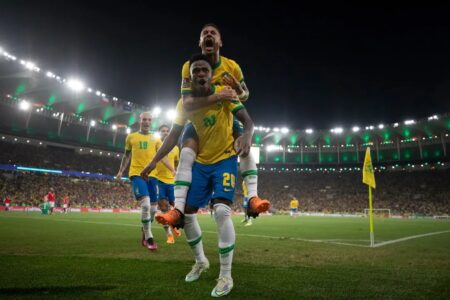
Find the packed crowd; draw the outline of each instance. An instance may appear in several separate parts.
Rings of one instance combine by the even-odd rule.
[[[362,213],[368,206],[368,187],[362,183],[362,174],[358,172],[334,173],[288,173],[283,174],[264,172],[260,172],[259,181],[260,196],[270,199],[275,209],[288,209],[289,202],[294,196],[300,201],[300,210],[308,212],[333,212]],[[404,214],[413,213],[431,215],[450,214],[450,170],[421,170],[417,171],[384,171],[375,173],[377,186],[373,193],[374,208],[385,209],[391,209],[391,213]]]
[[[56,195],[56,205],[60,206],[64,195],[69,197],[71,207],[112,208],[135,208],[137,204],[132,195],[129,184],[108,180],[92,179],[35,173],[21,172],[2,172],[0,174],[0,195],[4,198],[8,195],[11,197],[13,206],[37,206],[41,204],[45,195],[49,192],[50,188],[54,188]]]
[[[368,207],[367,194],[367,187],[361,183],[361,172],[325,173],[320,172],[306,173],[281,173],[264,171],[259,173],[259,196],[271,200],[273,212],[289,209],[289,202],[294,196],[300,201],[300,211],[309,212],[322,212],[361,213]],[[128,183],[119,183],[115,181],[19,172],[2,172],[0,174],[0,196],[3,200],[8,193],[13,200],[14,205],[39,205],[51,186],[55,189],[59,202],[67,193],[73,207],[91,207],[95,208],[110,207],[132,208],[136,205]],[[377,187],[374,193],[374,208],[390,209],[392,213],[403,214],[445,215],[450,213],[450,170],[385,171],[376,173]],[[73,150],[53,147],[40,147],[23,144],[0,142],[0,164],[18,164],[26,166],[95,172],[112,175],[117,172],[120,162],[116,157],[103,157],[86,154],[82,155]],[[242,192],[238,183],[235,202],[235,210],[242,210]]]

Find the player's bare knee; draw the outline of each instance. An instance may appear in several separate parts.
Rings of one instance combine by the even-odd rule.
[[[187,204],[186,203],[185,210],[185,214],[196,214],[198,210],[198,208],[197,207],[193,207]]]
[[[163,199],[159,201],[158,204],[160,208],[161,211],[163,212],[167,212],[169,207],[168,202],[166,199]]]

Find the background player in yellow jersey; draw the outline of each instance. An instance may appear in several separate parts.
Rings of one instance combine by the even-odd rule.
[[[241,222],[245,223],[245,226],[251,226],[252,224],[252,220],[250,216],[249,216],[247,212],[248,208],[248,201],[249,201],[247,189],[245,181],[243,181],[242,184],[242,194],[243,202],[244,216],[244,220]]]
[[[169,205],[173,206],[175,198],[174,195],[174,179],[175,177],[172,171],[167,168],[162,162],[159,162],[156,168],[158,180],[158,201],[160,209],[163,213],[168,211]],[[176,145],[167,155],[170,164],[171,164],[175,170],[179,161],[179,150]],[[173,234],[180,237],[181,233],[177,228],[173,228],[173,233],[169,225],[163,225],[166,232],[167,238],[167,243],[171,244],[175,243],[174,236]],[[161,125],[158,130],[162,143],[169,134],[169,127],[166,125]]]
[[[162,143],[160,139],[151,134],[149,130],[151,125],[152,117],[149,112],[145,112],[140,115],[140,131],[131,133],[127,136],[125,144],[125,150],[119,170],[116,177],[119,181],[131,160],[129,175],[132,185],[132,189],[135,196],[136,200],[140,201],[142,229],[143,233],[142,240],[142,245],[153,251],[157,249],[157,244],[155,243],[151,229],[151,224],[157,209],[158,200],[157,195],[157,188],[156,169],[150,175],[150,179],[145,180],[139,175],[150,160],[152,160]],[[169,162],[167,158],[162,158],[164,163],[172,172],[176,172]]]
[[[231,269],[235,239],[235,232],[231,217],[231,207],[235,189],[237,174],[237,154],[245,156],[250,152],[251,140],[253,132],[253,123],[240,101],[221,101],[191,112],[185,112],[181,100],[177,103],[177,116],[171,131],[153,160],[143,171],[142,176],[144,176],[153,169],[157,161],[166,155],[176,144],[187,121],[191,121],[198,135],[198,154],[192,170],[192,181],[186,203],[184,218],[184,227],[186,238],[193,251],[196,262],[191,271],[186,276],[185,280],[189,283],[198,279],[203,271],[209,268],[209,262],[203,251],[202,235],[196,214],[199,208],[207,205],[210,200],[214,210],[214,217],[217,224],[220,267],[220,275],[216,286],[211,294],[214,298],[228,295],[233,287],[233,280],[231,276]],[[218,92],[222,87],[215,89],[211,82],[212,67],[206,56],[201,54],[192,57],[190,63],[190,69],[192,81],[192,90],[194,95],[205,96]],[[233,114],[244,124],[244,133],[234,141],[232,133]]]
[[[222,87],[227,86],[229,89],[223,89],[218,93],[207,96],[194,96],[191,89],[189,61],[184,64],[182,70],[182,82],[181,91],[184,109],[188,111],[206,106],[219,101],[235,99],[237,94],[239,101],[246,101],[249,96],[249,92],[244,81],[244,77],[240,67],[235,61],[220,55],[220,49],[222,46],[222,41],[220,32],[217,26],[213,24],[206,24],[201,31],[199,45],[202,50],[202,54],[206,55],[210,61],[213,67],[212,82],[215,86]],[[192,178],[192,166],[196,158],[198,147],[197,133],[191,124],[186,124],[182,138],[182,149],[180,153],[180,163],[175,182],[175,207],[180,213],[184,213],[184,208],[188,191]],[[260,199],[257,195],[257,171],[256,162],[251,154],[245,157],[240,157],[240,170],[248,189],[249,199],[249,207],[248,211],[249,215],[256,217],[261,212],[267,211],[270,205],[269,201]],[[235,139],[242,134],[242,125],[236,120],[233,121],[233,134]],[[172,210],[168,214],[177,213]],[[171,215],[170,218],[176,217],[176,215]]]
[[[297,216],[298,212],[299,203],[296,197],[292,197],[294,198],[290,201],[290,215],[291,217],[296,216]]]

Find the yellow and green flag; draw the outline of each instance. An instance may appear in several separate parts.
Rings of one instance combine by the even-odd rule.
[[[363,168],[363,183],[367,184],[369,186],[374,189],[376,188],[376,185],[374,173],[374,169],[372,163],[370,152],[370,148],[368,147],[367,147],[365,155],[364,163]]]

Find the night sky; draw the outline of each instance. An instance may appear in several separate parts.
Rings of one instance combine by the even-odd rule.
[[[419,119],[435,113],[450,112],[450,7],[423,8],[386,6],[382,7],[329,6],[300,8],[286,1],[240,3],[229,1],[176,2],[159,0],[157,4],[124,2],[118,4],[72,1],[2,1],[0,12],[0,46],[16,55],[34,61],[40,66],[65,76],[74,75],[84,80],[88,85],[112,95],[128,99],[140,104],[173,107],[178,99],[182,64],[194,53],[199,52],[198,43],[201,28],[204,23],[213,22],[220,26],[224,45],[220,54],[238,61],[242,68],[251,94],[247,107],[256,125],[279,126],[302,129],[309,127],[327,129],[338,125],[345,126],[391,123],[409,118]]]

